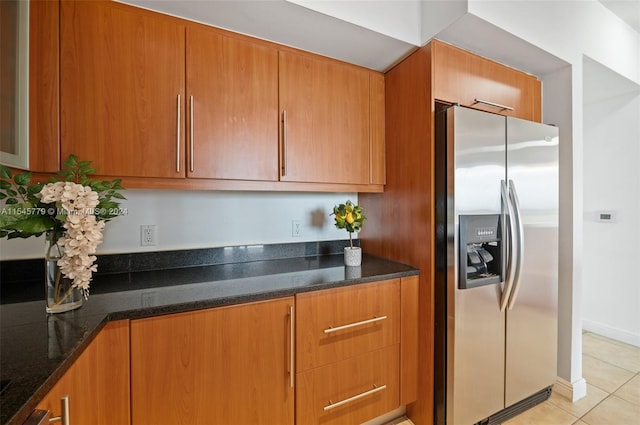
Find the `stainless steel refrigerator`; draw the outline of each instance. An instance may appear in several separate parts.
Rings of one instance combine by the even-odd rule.
[[[436,204],[435,301],[435,423],[454,425],[489,424],[500,423],[548,398],[556,375],[558,265],[558,131],[555,127],[462,107],[437,104],[436,112],[435,185]]]

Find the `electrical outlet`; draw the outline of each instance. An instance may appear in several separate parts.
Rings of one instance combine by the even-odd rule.
[[[157,242],[156,225],[140,225],[140,242],[141,246],[156,246]]]
[[[302,222],[299,220],[292,220],[292,237],[301,237],[302,235]]]

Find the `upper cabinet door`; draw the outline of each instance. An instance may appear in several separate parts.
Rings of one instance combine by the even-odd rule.
[[[278,181],[278,49],[265,45],[226,36],[219,31],[193,26],[187,27],[187,84],[189,121],[189,177],[206,178]]]
[[[281,156],[280,177],[281,181],[331,183],[370,184],[370,101],[369,71],[328,59],[290,52],[280,51],[279,57],[280,69]]]
[[[431,42],[432,50],[434,75],[433,94],[435,99],[467,106],[486,111],[533,121],[540,121],[540,108],[541,88],[539,80],[533,76],[503,65],[448,44],[435,40]],[[502,108],[500,105],[511,108],[511,110]],[[484,101],[489,103],[477,102]]]
[[[185,177],[184,144],[185,91],[185,27],[173,18],[164,17],[139,9],[112,2],[94,1],[63,1],[61,6],[61,151],[63,158],[73,153],[85,160],[93,160],[100,176]]]

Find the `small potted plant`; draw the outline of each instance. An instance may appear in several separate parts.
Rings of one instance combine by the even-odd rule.
[[[346,229],[349,234],[349,246],[344,248],[345,265],[350,266],[357,266],[361,265],[362,256],[361,247],[353,247],[352,236],[352,232],[359,232],[367,218],[363,214],[363,209],[360,205],[355,205],[348,199],[344,204],[340,204],[334,207],[332,214],[335,218],[335,226],[340,229]]]

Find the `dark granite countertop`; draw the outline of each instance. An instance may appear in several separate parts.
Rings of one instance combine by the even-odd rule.
[[[96,276],[91,285],[91,295],[77,311],[47,316],[43,299],[20,302],[3,303],[0,307],[0,336],[1,362],[0,377],[4,383],[9,382],[0,394],[0,424],[21,424],[45,395],[108,321],[123,319],[133,319],[158,315],[281,297],[298,293],[419,274],[415,268],[378,257],[364,254],[362,267],[344,267],[342,254],[332,254],[210,265],[162,270],[137,271]],[[22,282],[26,294],[30,285],[42,288],[42,281]]]

